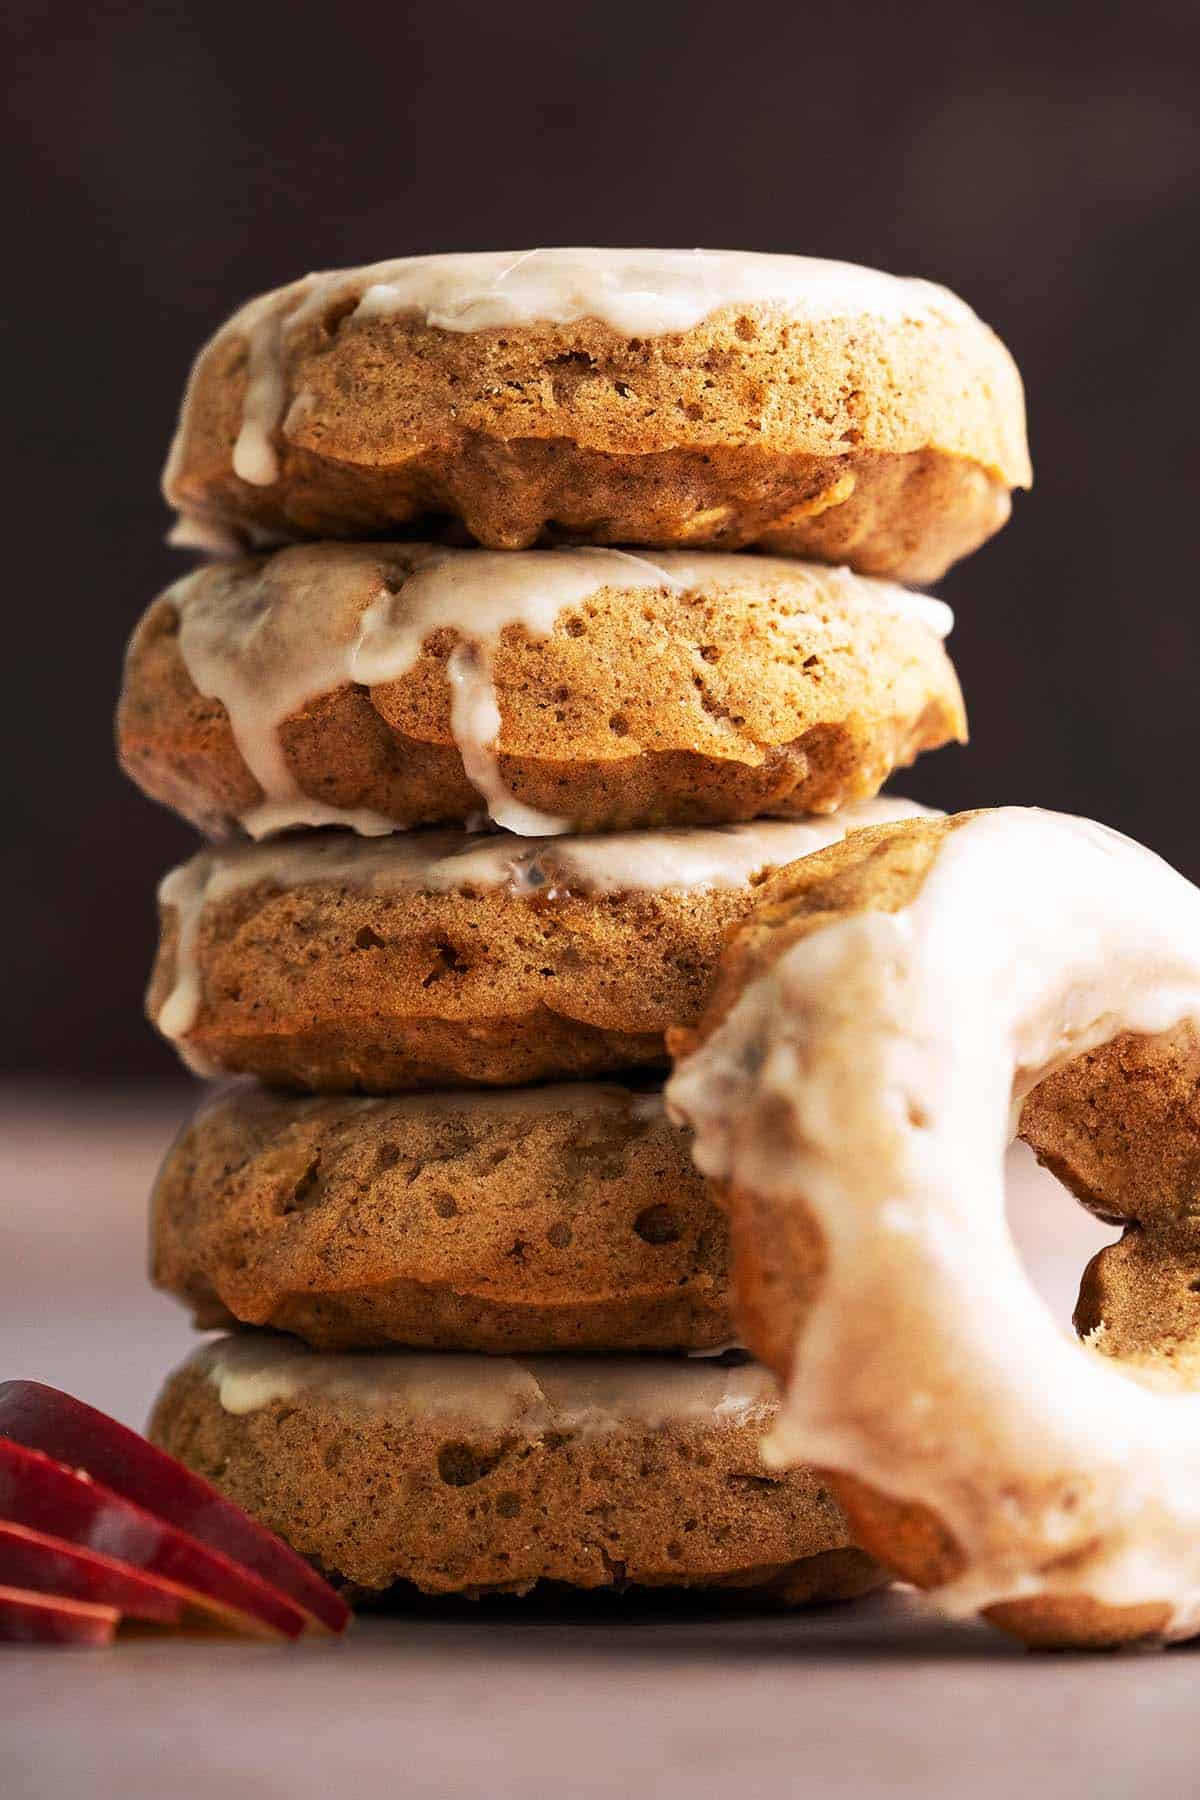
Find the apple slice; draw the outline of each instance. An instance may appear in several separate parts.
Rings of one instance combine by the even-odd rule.
[[[263,1635],[298,1637],[306,1628],[308,1617],[287,1598],[225,1556],[93,1480],[85,1471],[68,1468],[41,1453],[0,1437],[0,1518],[63,1539],[169,1582],[197,1606],[220,1615],[227,1624]]]
[[[111,1643],[120,1617],[116,1608],[14,1588],[0,1586],[0,1642],[37,1643],[80,1646],[103,1646]]]
[[[178,1623],[184,1611],[184,1600],[179,1592],[163,1581],[99,1553],[24,1526],[0,1520],[0,1585],[116,1609],[123,1616],[165,1624]]]
[[[86,1404],[54,1388],[26,1379],[0,1383],[0,1434],[68,1465],[83,1468],[118,1494],[245,1567],[282,1594],[318,1624],[335,1633],[344,1632],[351,1618],[350,1609],[299,1554],[227,1499],[212,1484],[134,1432]]]

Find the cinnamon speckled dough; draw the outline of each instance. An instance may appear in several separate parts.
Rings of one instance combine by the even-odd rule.
[[[293,1332],[321,1348],[413,1347],[503,1353],[572,1350],[712,1349],[731,1341],[725,1222],[689,1158],[689,1135],[668,1123],[656,1087],[570,1085],[490,1094],[439,1094],[419,1097],[294,1099],[254,1088],[239,1089],[204,1108],[170,1151],[156,1185],[152,1210],[152,1279],[189,1305],[202,1329],[238,1322]]]
[[[321,295],[303,281],[259,301],[222,328],[197,360],[165,482],[166,498],[189,518],[219,530],[292,536],[367,536],[448,514],[488,547],[513,548],[564,538],[603,543],[770,549],[915,581],[934,580],[1003,525],[1010,511],[1009,490],[1030,481],[1021,379],[1001,340],[952,296],[917,316],[803,316],[778,303],[726,305],[687,329],[652,336],[620,331],[598,319],[443,330],[410,310],[380,314],[358,304],[379,271],[350,271],[328,279]],[[271,431],[278,478],[256,487],[234,474],[234,454],[248,389],[251,333],[263,338],[281,328],[270,373],[277,378],[280,424]]]
[[[246,1073],[289,1087],[376,1092],[470,1084],[511,1085],[664,1063],[666,1028],[696,1018],[727,925],[750,909],[763,874],[820,834],[852,829],[882,810],[911,811],[914,803],[885,797],[820,822],[763,822],[713,833],[719,857],[750,840],[750,856],[720,879],[690,886],[686,862],[699,834],[656,833],[537,840],[446,832],[365,839],[335,830],[203,853],[168,877],[161,889],[162,935],[147,998],[148,1014],[202,1073]],[[655,887],[638,872],[648,861]],[[609,867],[619,878],[599,884]]]
[[[630,563],[630,586],[601,586],[580,605],[564,607],[546,638],[509,624],[494,645],[492,683],[501,719],[495,752],[499,776],[512,797],[581,831],[825,812],[875,793],[895,767],[966,733],[961,693],[951,664],[918,599],[830,570],[771,558],[687,557],[682,588],[645,586],[645,568]],[[447,663],[462,634],[433,630],[407,674],[373,685],[351,681],[346,664],[363,614],[388,592],[399,629],[416,548],[393,545],[313,545],[192,573],[154,603],[131,639],[118,718],[121,765],[142,788],[210,832],[220,833],[262,803],[265,794],[240,751],[225,704],[198,691],[181,652],[180,617],[184,605],[261,621],[248,651],[262,659],[261,710],[271,711],[270,689],[287,690],[283,653],[267,662],[270,629],[287,645],[303,641],[304,622],[338,635],[320,690],[287,707],[276,732],[294,792],[324,806],[367,810],[403,827],[477,817],[483,802],[466,775],[452,725]]]
[[[367,1595],[405,1583],[434,1594],[526,1593],[542,1580],[589,1588],[684,1586],[763,1587],[794,1603],[852,1597],[880,1584],[879,1567],[850,1544],[843,1516],[822,1483],[805,1470],[774,1476],[762,1467],[757,1444],[774,1411],[773,1399],[726,1417],[696,1401],[723,1382],[705,1363],[660,1361],[661,1379],[692,1398],[679,1417],[582,1425],[569,1394],[589,1379],[585,1363],[577,1380],[561,1363],[517,1365],[499,1359],[439,1358],[450,1379],[478,1381],[478,1412],[465,1405],[442,1416],[401,1398],[363,1402],[344,1375],[340,1387],[289,1392],[244,1412],[227,1412],[209,1370],[220,1347],[198,1353],[169,1379],[151,1420],[150,1436],[318,1564],[325,1573]],[[631,1364],[590,1364],[605,1391],[623,1379],[623,1366],[643,1380],[652,1365],[635,1358]],[[488,1384],[512,1384],[521,1395],[512,1407],[489,1399]],[[343,1368],[362,1359],[330,1358]]]
[[[1200,1234],[1196,1231],[1195,1200],[1200,1119],[1200,1049],[1190,1027],[1157,1037],[1121,1036],[1046,1078],[1023,1103],[1019,1133],[1075,1195],[1104,1219],[1131,1221],[1122,1242],[1098,1253],[1085,1274],[1075,1324],[1084,1331],[1103,1325],[1096,1347],[1144,1363],[1196,1360],[1200,1348],[1200,1309],[1193,1284],[1200,1275]],[[948,819],[913,820],[871,828],[778,872],[764,884],[756,910],[730,935],[699,1030],[672,1033],[671,1050],[681,1057],[706,1038],[749,986],[772,967],[791,945],[837,918],[866,911],[896,912],[915,900],[947,835],[977,814],[963,813]],[[734,1188],[725,1198],[729,1204],[736,1315],[750,1347],[783,1379],[789,1373],[802,1321],[822,1280],[823,1250],[817,1227],[804,1212]],[[829,1482],[850,1515],[857,1538],[898,1573],[924,1586],[942,1585],[963,1573],[963,1554],[943,1524],[927,1507],[898,1501],[852,1477],[831,1473]],[[1160,1606],[1112,1607],[1086,1598],[1046,1596],[988,1607],[986,1617],[1032,1644],[1106,1646],[1161,1632],[1167,1615]]]

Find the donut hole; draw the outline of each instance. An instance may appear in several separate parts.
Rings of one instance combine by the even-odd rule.
[[[1009,1152],[1006,1168],[1006,1209],[1010,1234],[1030,1282],[1056,1321],[1070,1328],[1084,1271],[1097,1253],[1120,1237],[1122,1228],[1103,1223],[1081,1205],[1048,1169],[1041,1167],[1026,1145],[1016,1143]]]

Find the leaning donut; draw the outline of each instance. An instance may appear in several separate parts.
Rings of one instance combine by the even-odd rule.
[[[1032,1643],[1095,1645],[1200,1633],[1200,1047],[1200,892],[1148,851],[1097,824],[1033,810],[1005,809],[875,827],[778,873],[731,941],[700,1029],[676,1035],[677,1069],[667,1092],[674,1114],[694,1127],[699,1164],[728,1194],[743,1331],[789,1385],[765,1454],[779,1468],[804,1459],[825,1467],[863,1546],[956,1612],[978,1611]],[[1077,1317],[1083,1342],[1061,1335],[1023,1272],[1005,1224],[1003,1158],[1014,1125],[1086,1205],[1130,1229],[1088,1269]]]

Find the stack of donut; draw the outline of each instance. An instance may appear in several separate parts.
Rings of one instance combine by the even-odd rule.
[[[792,1601],[860,1593],[892,1568],[925,1573],[890,1545],[912,1522],[871,1527],[888,1488],[802,1420],[801,1318],[834,1265],[799,1156],[811,1130],[754,1084],[771,1066],[773,1025],[744,1044],[733,987],[808,928],[791,923],[800,893],[822,894],[820,920],[858,908],[860,866],[896,880],[947,828],[880,790],[893,769],[965,733],[944,605],[915,590],[998,530],[1028,473],[1020,379],[1004,347],[961,301],[935,285],[811,259],[728,253],[575,250],[419,258],[302,279],[234,314],[197,360],[165,477],[181,541],[210,557],[156,600],[132,637],[118,722],[122,764],[143,789],[195,822],[210,842],[164,881],[150,1014],[199,1075],[242,1077],[206,1103],[169,1155],[153,1200],[153,1278],[226,1338],[208,1342],[166,1384],[152,1434],[353,1591],[524,1592],[537,1583],[760,1586]],[[740,1320],[734,1321],[729,1222],[661,1095],[669,1034],[693,1054],[676,1080],[674,1112],[731,1201]],[[852,1119],[855,1077],[832,1048],[825,1072],[843,1101],[849,1162],[875,1158],[894,1123]],[[1078,1113],[1065,1103],[1035,1127],[1080,1184],[1110,1192],[1065,1128]],[[885,1361],[892,1341],[854,1295],[830,1298]],[[707,1005],[723,939],[747,920]],[[747,1174],[730,1144],[755,1119]],[[898,858],[863,864],[858,846],[883,844]],[[872,976],[847,960],[847,996]]]

